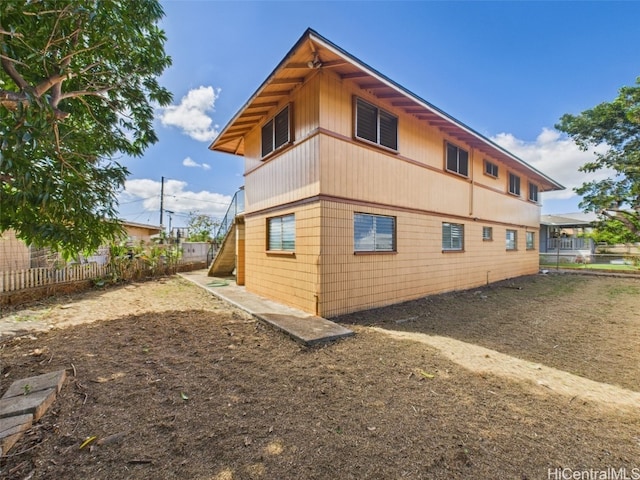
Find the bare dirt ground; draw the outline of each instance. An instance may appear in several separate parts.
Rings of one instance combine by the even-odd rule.
[[[0,478],[7,479],[389,479],[550,479],[549,469],[567,468],[573,471],[640,468],[640,279],[552,275],[521,278],[477,290],[442,295],[337,319],[356,331],[356,337],[321,347],[307,349],[178,277],[58,298],[1,314],[0,333],[11,334],[0,338],[0,393],[17,379],[65,368],[70,375],[55,404],[0,463]],[[81,443],[94,435],[96,440],[81,450]]]

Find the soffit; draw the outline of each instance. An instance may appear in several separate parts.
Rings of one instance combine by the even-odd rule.
[[[212,150],[244,156],[244,136],[257,126],[263,123],[268,115],[275,113],[273,109],[291,96],[292,92],[309,79],[318,68],[332,71],[343,79],[353,81],[358,87],[388,104],[438,129],[451,138],[463,142],[472,148],[507,165],[511,171],[525,175],[538,184],[541,191],[560,190],[565,188],[488,139],[424,100],[418,97],[309,29],[248,101],[222,131],[209,147]]]

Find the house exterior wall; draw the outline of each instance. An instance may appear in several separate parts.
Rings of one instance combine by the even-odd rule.
[[[8,230],[0,233],[0,271],[4,271],[21,270],[30,268],[30,251],[23,241],[17,238],[16,238],[14,230]]]
[[[321,215],[320,202],[316,201],[311,203],[254,215],[246,214],[245,219],[245,284],[248,291],[312,313],[317,312],[318,286],[318,264],[320,251]],[[269,217],[295,213],[296,229],[296,246],[294,254],[267,252],[267,221]]]
[[[521,197],[507,194],[508,170],[506,165],[479,152],[424,122],[361,90],[351,80],[343,80],[329,70],[321,70],[293,93],[291,100],[295,143],[264,160],[260,158],[260,126],[245,136],[245,190],[246,196],[245,283],[248,290],[316,314],[329,317],[453,290],[472,288],[503,279],[537,272],[540,206],[527,200],[528,179],[523,171],[515,172],[521,179]],[[398,116],[398,152],[394,153],[353,139],[353,100],[354,94]],[[354,212],[388,215],[396,218],[396,253],[354,254]],[[267,218],[294,212],[296,221],[296,239],[295,254],[268,253],[267,248]],[[444,171],[446,140],[470,152],[469,179]],[[442,222],[464,224],[464,251],[442,252]],[[514,251],[506,251],[506,229],[517,230],[518,248]],[[498,179],[483,174],[485,158],[500,166]],[[534,249],[525,249],[525,231],[535,232]],[[482,226],[493,227],[493,241],[482,239]],[[271,118],[287,103],[280,103],[264,120]]]

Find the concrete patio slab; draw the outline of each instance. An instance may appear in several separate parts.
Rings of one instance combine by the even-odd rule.
[[[260,320],[284,332],[296,340],[308,346],[329,342],[354,335],[354,332],[334,322],[279,303],[259,296],[246,291],[245,287],[237,285],[233,279],[223,279],[207,276],[208,270],[198,270],[196,271],[179,273],[180,276],[205,289],[217,297],[249,313]]]

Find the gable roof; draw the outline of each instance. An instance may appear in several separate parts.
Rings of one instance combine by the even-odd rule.
[[[464,142],[473,148],[503,162],[512,169],[528,176],[539,185],[540,191],[563,190],[563,186],[484,136],[430,103],[416,95],[350,54],[309,28],[305,32],[274,70],[241,108],[210,145],[208,149],[244,156],[244,136],[264,121],[265,116],[284,99],[289,97],[293,90],[304,83],[316,68],[330,69],[343,79],[351,79],[362,89],[415,117],[435,127],[450,136]]]

